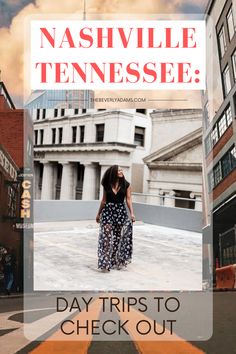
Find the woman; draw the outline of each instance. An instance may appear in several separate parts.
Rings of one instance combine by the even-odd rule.
[[[111,268],[119,269],[131,262],[132,250],[132,222],[136,221],[133,211],[131,197],[131,188],[129,183],[125,178],[122,169],[117,165],[113,165],[105,171],[101,183],[104,189],[103,192],[103,196],[98,213],[96,217],[96,220],[100,225],[98,247],[98,268],[105,272],[109,272]],[[129,219],[125,205],[124,200],[125,198],[131,216],[131,220]]]
[[[12,288],[12,286],[14,282],[15,261],[15,259],[12,253],[12,249],[11,247],[7,248],[9,247],[6,248],[7,252],[4,258],[4,272],[5,288],[6,294],[9,295]]]

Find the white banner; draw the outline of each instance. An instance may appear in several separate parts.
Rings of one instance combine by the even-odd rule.
[[[200,90],[205,89],[205,21],[160,21],[109,21],[49,20],[31,20],[31,89],[80,89],[133,90],[137,89],[160,90]]]

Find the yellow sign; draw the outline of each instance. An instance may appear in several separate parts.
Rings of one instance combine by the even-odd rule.
[[[31,214],[30,208],[31,206],[31,195],[30,191],[31,185],[31,181],[27,180],[24,180],[21,185],[23,191],[21,195],[21,218],[30,218]]]

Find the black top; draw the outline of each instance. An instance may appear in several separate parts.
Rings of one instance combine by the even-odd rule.
[[[129,187],[130,183],[127,181],[125,181],[125,185],[120,187],[117,193],[114,193],[111,186],[110,186],[108,190],[106,190],[106,202],[109,203],[123,203],[126,195],[127,188]]]

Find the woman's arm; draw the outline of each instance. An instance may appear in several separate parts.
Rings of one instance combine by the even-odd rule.
[[[104,189],[103,190],[103,195],[100,205],[98,212],[96,216],[96,222],[99,223],[100,221],[100,215],[105,205],[106,201],[106,193]]]
[[[126,201],[128,208],[129,209],[132,222],[135,222],[135,216],[133,210],[132,202],[131,193],[131,187],[129,186],[126,191]]]

